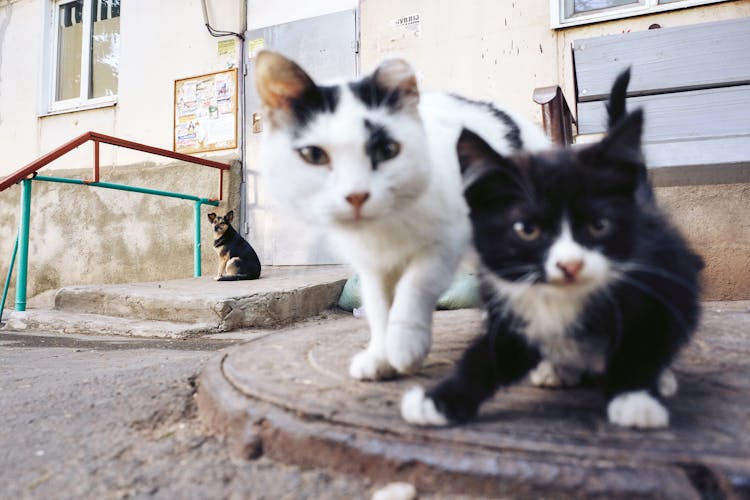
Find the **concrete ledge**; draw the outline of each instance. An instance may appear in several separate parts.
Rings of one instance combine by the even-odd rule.
[[[56,332],[68,334],[94,334],[145,337],[172,338],[180,339],[196,336],[215,331],[217,325],[206,323],[183,323],[167,321],[139,320],[123,318],[115,318],[108,316],[43,309],[30,309],[24,312],[6,310],[3,316],[3,324],[0,331],[13,331],[38,330]]]
[[[406,480],[425,492],[567,498],[595,497],[622,498],[671,498],[730,497],[750,494],[750,387],[750,310],[747,303],[709,304],[700,333],[675,365],[681,391],[666,403],[673,417],[670,429],[642,432],[618,428],[606,422],[602,397],[593,389],[545,390],[524,384],[500,391],[493,400],[487,403],[478,419],[466,425],[443,429],[413,428],[400,419],[398,409],[401,393],[416,382],[427,386],[443,376],[480,326],[479,313],[468,310],[435,313],[435,346],[423,370],[411,378],[379,383],[363,383],[350,380],[346,373],[350,356],[367,342],[366,322],[351,317],[288,328],[245,345],[228,349],[205,367],[199,380],[198,403],[200,416],[213,431],[226,434],[233,449],[249,458],[263,453],[285,462],[364,475],[378,481]]]
[[[346,266],[317,266],[313,267],[265,267],[260,280],[218,282],[209,277],[142,283],[66,287],[59,290],[54,297],[54,308],[61,311],[132,319],[209,325],[210,330],[223,331],[244,327],[272,327],[313,316],[335,304],[346,280],[352,274]]]

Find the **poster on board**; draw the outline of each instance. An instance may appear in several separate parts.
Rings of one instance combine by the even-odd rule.
[[[237,148],[237,68],[183,79],[174,81],[174,129],[173,148],[175,152],[192,153]]]

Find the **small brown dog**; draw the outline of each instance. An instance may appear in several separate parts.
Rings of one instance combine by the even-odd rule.
[[[233,210],[222,216],[218,216],[214,213],[210,213],[206,216],[212,225],[214,233],[214,249],[219,257],[218,273],[214,279],[220,281],[251,280],[259,278],[261,271],[261,266],[258,256],[252,247],[231,225],[233,218]]]

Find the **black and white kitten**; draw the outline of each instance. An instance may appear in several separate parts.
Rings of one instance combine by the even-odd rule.
[[[575,384],[584,373],[601,377],[610,422],[621,426],[651,428],[668,426],[669,415],[660,398],[676,392],[676,380],[668,368],[674,356],[694,331],[700,312],[698,275],[703,263],[658,208],[647,180],[641,151],[642,111],[625,114],[625,92],[630,74],[626,71],[616,81],[610,99],[610,128],[601,142],[578,149],[561,149],[533,155],[501,156],[476,134],[464,129],[457,144],[473,230],[473,241],[480,257],[481,294],[487,313],[486,332],[467,349],[452,374],[425,394],[419,386],[404,395],[401,407],[403,419],[418,425],[444,425],[473,418],[481,404],[500,387],[519,381],[528,374],[535,385],[556,386]]]

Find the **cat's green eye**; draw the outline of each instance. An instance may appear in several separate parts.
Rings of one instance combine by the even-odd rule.
[[[297,152],[304,161],[310,164],[324,166],[330,164],[330,159],[327,153],[319,147],[315,146],[306,146],[297,149]]]
[[[601,217],[588,224],[588,231],[593,237],[598,238],[605,236],[610,232],[612,226],[610,221],[606,218]]]
[[[527,222],[522,221],[518,221],[513,224],[513,229],[518,237],[524,241],[530,242],[536,240],[541,234],[541,229],[535,224]]]

